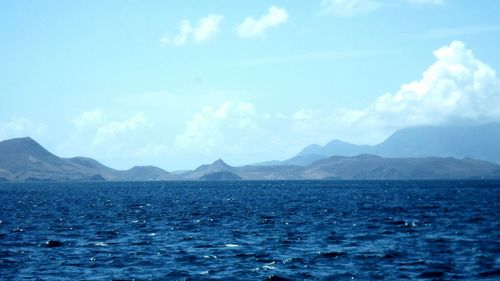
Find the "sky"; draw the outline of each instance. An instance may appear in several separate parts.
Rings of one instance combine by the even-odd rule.
[[[0,140],[29,136],[60,157],[89,156],[113,168],[126,169],[136,165],[155,165],[170,171],[194,168],[221,158],[231,165],[240,165],[275,159],[282,160],[293,156],[306,146],[315,143],[322,145],[334,139],[360,144],[376,144],[396,130],[413,126],[500,121],[500,80],[496,73],[500,66],[500,1],[436,0],[353,0],[263,1],[200,0],[192,1],[42,1],[9,0],[0,2]]]

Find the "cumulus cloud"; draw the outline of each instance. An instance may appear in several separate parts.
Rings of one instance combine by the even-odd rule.
[[[95,109],[95,110],[84,112],[79,116],[75,119],[74,123],[77,128],[83,128],[89,126],[93,126],[101,123],[104,119],[104,115],[102,111],[98,109]]]
[[[362,109],[350,109],[336,110],[332,114],[308,111],[312,117],[308,119],[300,119],[301,127],[321,133],[325,127],[335,128],[330,138],[339,138],[360,143],[374,143],[382,140],[397,129],[415,126],[451,124],[457,122],[471,122],[480,123],[496,121],[500,121],[500,81],[491,67],[477,59],[471,50],[461,41],[455,41],[434,51],[435,62],[423,72],[419,79],[402,85],[396,93],[388,93],[380,96],[369,107]]]
[[[216,149],[224,148],[230,150],[237,150],[243,147],[242,142],[245,142],[248,135],[258,131],[258,127],[256,121],[256,112],[253,104],[244,102],[237,102],[227,101],[216,107],[210,106],[205,106],[188,121],[184,132],[176,136],[176,146],[181,149],[196,150],[205,153],[209,153]]]
[[[378,98],[374,104],[366,110],[366,114],[361,118],[378,120],[385,123],[391,123],[395,127],[428,124],[438,124],[457,119],[475,120],[479,121],[496,119],[500,118],[500,84],[495,72],[490,66],[476,59],[472,51],[466,48],[465,43],[458,41],[454,41],[449,45],[434,51],[436,62],[423,72],[422,77],[418,80],[405,84],[394,94],[386,94]]]
[[[118,117],[105,110],[93,109],[81,113],[72,120],[73,127],[71,132],[64,138],[60,139],[58,145],[53,148],[54,153],[63,157],[85,156],[94,158],[99,161],[114,168],[129,169],[131,164],[150,164],[154,162],[153,159],[145,160],[144,157],[152,157],[153,153],[160,151],[157,134],[151,137],[148,137],[158,131],[152,129],[156,125],[142,112],[131,113],[122,117]],[[145,153],[148,149],[152,152],[149,154]],[[156,153],[156,160],[161,157]]]
[[[257,19],[251,17],[247,17],[237,28],[237,32],[240,37],[247,38],[251,38],[262,35],[268,29],[282,24],[286,22],[288,18],[288,14],[286,10],[275,6],[270,6],[266,14]]]
[[[183,19],[179,24],[179,31],[177,35],[173,36],[165,36],[160,39],[161,44],[164,46],[172,46],[176,47],[181,46],[191,41],[195,43],[201,43],[206,41],[213,37],[219,30],[219,26],[223,19],[222,15],[216,15],[212,14],[199,20],[196,26],[193,26],[189,20]]]
[[[98,127],[93,141],[95,144],[99,144],[109,140],[113,140],[117,136],[124,133],[134,131],[139,127],[147,124],[147,120],[143,112],[139,112],[134,115],[128,119],[121,121],[115,121],[104,124]]]
[[[0,121],[0,140],[9,139],[7,138],[23,137],[27,136],[36,137],[41,136],[44,132],[46,128],[46,124],[42,123],[37,124],[26,118],[22,117],[13,117],[6,121]]]
[[[408,2],[419,5],[443,5],[445,4],[445,0],[408,0]]]
[[[115,120],[111,121],[101,110],[97,109],[81,113],[74,121],[74,125],[76,130],[75,134],[75,138],[90,139],[90,144],[95,145],[112,142],[119,136],[134,132],[140,128],[149,126],[153,124],[144,116],[146,115],[142,112],[138,112],[126,119],[117,121]]]
[[[374,11],[379,8],[381,4],[377,1],[373,0],[322,0],[321,6],[322,12],[326,13],[331,15],[338,16],[348,17],[357,15],[364,14]]]

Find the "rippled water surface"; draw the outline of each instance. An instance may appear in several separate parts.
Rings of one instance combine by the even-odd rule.
[[[235,280],[390,280],[413,279],[450,280],[500,280],[500,181],[393,181],[285,182],[270,182],[49,183],[0,184],[0,279],[92,279]]]

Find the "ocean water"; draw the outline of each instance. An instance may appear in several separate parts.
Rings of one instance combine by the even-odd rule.
[[[235,280],[500,280],[500,181],[291,181],[241,182],[140,182],[106,183],[0,183],[0,279],[12,280]]]

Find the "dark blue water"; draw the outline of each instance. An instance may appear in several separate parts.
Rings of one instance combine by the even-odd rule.
[[[500,181],[432,181],[428,182],[380,181],[349,181],[345,182],[222,182],[124,183],[33,183],[0,185],[0,279],[68,279],[209,280],[281,280],[287,278],[294,280],[396,280],[405,279],[458,280],[500,280]]]

